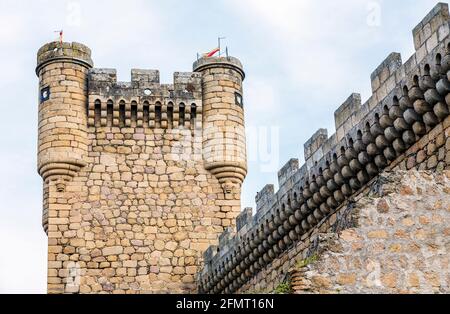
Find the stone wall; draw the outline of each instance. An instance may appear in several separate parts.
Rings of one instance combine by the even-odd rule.
[[[246,173],[245,138],[242,99],[237,103],[235,92],[242,96],[243,69],[239,61],[232,57],[198,60],[194,66],[199,72],[175,72],[173,84],[159,84],[159,71],[132,69],[130,82],[118,82],[115,69],[94,69],[90,49],[82,44],[53,42],[45,45],[39,50],[37,72],[40,84],[38,169],[44,181],[43,224],[48,236],[48,293],[191,293],[196,291],[195,276],[202,262],[202,254],[210,245],[218,243],[219,236],[227,227],[233,227],[240,208],[240,189]],[[233,123],[233,129],[226,129],[226,138],[205,136],[205,129],[210,131]],[[223,158],[237,157],[238,163],[229,162]],[[204,100],[208,106],[204,115],[202,104]],[[207,151],[213,152],[212,166]],[[229,151],[229,146],[236,147],[237,152]]]
[[[448,236],[450,229],[449,221],[450,209],[450,170],[438,171],[398,170],[383,173],[366,188],[308,233],[293,247],[286,251],[240,288],[236,293],[271,293],[284,283],[288,284],[294,293],[433,293],[448,293],[450,288],[449,257],[448,250],[450,243]]]
[[[292,267],[290,282],[293,293],[449,293],[450,289],[449,255],[450,241],[450,171],[436,173],[410,170],[387,173],[381,176],[383,183],[356,201],[352,209],[353,222],[349,228],[337,233],[318,234],[316,238],[318,245],[310,264],[298,263]]]
[[[447,4],[438,3],[413,31],[416,52],[403,64],[399,53],[391,53],[371,75],[373,93],[363,105],[359,94],[354,93],[335,111],[336,133],[329,137],[326,130],[320,129],[305,144],[305,164],[300,167],[297,159],[291,159],[278,172],[279,191],[274,192],[273,185],[266,185],[256,196],[256,215],[250,218],[247,210],[239,216],[236,230],[225,230],[218,247],[212,246],[204,253],[205,265],[198,277],[200,290],[209,293],[229,293],[249,291],[258,287],[271,288],[282,282],[297,255],[313,250],[317,242],[310,237],[319,232],[335,232],[346,226],[345,216],[351,211],[355,197],[370,187],[384,170],[413,169],[426,169],[439,172],[450,167],[449,136],[450,75],[449,13]]]
[[[443,169],[447,169],[450,164],[450,118],[447,117],[443,122],[432,129],[418,141],[407,150],[393,162],[387,169],[394,169],[407,170],[415,168],[419,170],[431,170],[442,171]]]
[[[55,204],[58,216],[50,219],[49,246],[49,292],[78,292],[85,293],[112,292],[116,293],[139,292],[190,292],[195,290],[194,276],[200,263],[201,253],[211,244],[215,243],[224,226],[230,226],[233,216],[229,216],[230,207],[225,206],[231,201],[225,200],[222,189],[216,178],[204,169],[202,161],[178,160],[179,154],[170,154],[179,144],[192,141],[179,133],[148,129],[137,130],[130,128],[124,129],[106,128],[100,132],[91,128],[89,133],[92,143],[89,147],[86,167],[68,184],[64,193],[53,192],[57,204],[64,199],[65,205]],[[81,272],[79,291],[64,286],[62,281],[68,269],[79,266]]]

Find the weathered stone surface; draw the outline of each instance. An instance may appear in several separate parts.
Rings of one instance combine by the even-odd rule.
[[[356,218],[356,225],[336,233],[330,231],[310,236],[310,243],[300,242],[285,254],[266,267],[241,288],[238,292],[258,292],[255,288],[257,284],[268,278],[275,286],[285,278],[284,266],[288,264],[290,284],[295,294],[315,293],[448,293],[449,283],[448,269],[444,265],[448,265],[448,256],[439,252],[446,252],[446,248],[450,243],[449,238],[444,236],[445,230],[449,230],[448,224],[450,203],[449,193],[450,183],[449,177],[450,171],[446,170],[442,173],[434,174],[430,172],[404,171],[383,174],[383,190],[388,192],[381,196],[374,197],[369,188],[354,204],[352,216]],[[401,186],[409,186],[412,194],[400,194]],[[267,281],[264,285],[259,284],[259,292],[269,292]],[[379,227],[387,225],[394,236],[385,237],[387,232]],[[389,211],[379,210],[381,204],[389,204]],[[345,213],[345,208],[339,208],[337,214]]]

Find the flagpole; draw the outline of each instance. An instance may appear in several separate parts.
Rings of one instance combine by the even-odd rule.
[[[55,33],[59,33],[59,40],[60,48],[62,48],[63,40],[63,30],[58,30],[60,31],[54,31]]]
[[[227,38],[225,37],[218,37],[218,42],[219,54],[219,58],[221,55],[221,40]]]

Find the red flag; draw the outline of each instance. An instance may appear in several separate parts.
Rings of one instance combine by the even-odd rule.
[[[220,49],[218,48],[216,48],[212,50],[211,51],[204,54],[203,56],[206,57],[211,57],[215,55],[216,53],[220,51]]]

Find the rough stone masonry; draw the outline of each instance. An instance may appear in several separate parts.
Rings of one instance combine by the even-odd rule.
[[[245,76],[241,63],[234,57],[201,58],[194,63],[192,73],[174,73],[173,84],[160,84],[158,70],[131,70],[131,82],[118,82],[115,69],[94,69],[90,48],[78,43],[48,43],[38,50],[36,73],[39,79],[39,115],[38,170],[43,179],[43,227],[48,236],[48,293],[124,293],[199,292],[216,293],[247,292],[261,289],[270,292],[290,274],[292,264],[311,257],[318,247],[317,233],[335,233],[352,227],[347,218],[353,215],[355,198],[378,182],[381,172],[415,169],[439,172],[449,168],[450,160],[450,80],[449,7],[439,2],[413,31],[416,53],[403,64],[399,53],[391,53],[371,75],[373,95],[362,105],[359,94],[352,94],[335,113],[336,133],[329,138],[325,129],[318,130],[305,145],[305,164],[299,168],[298,159],[292,159],[278,172],[279,190],[275,193],[273,185],[268,185],[256,195],[256,215],[248,208],[241,211],[240,201],[241,185],[247,173],[242,82]],[[326,280],[338,274],[332,262],[323,257],[329,267]],[[348,291],[356,291],[351,284],[364,273],[339,282],[349,283]],[[295,273],[296,283],[310,280],[307,274]],[[417,219],[436,219],[417,212]],[[448,234],[448,220],[444,220],[443,231]],[[432,291],[447,291],[446,285]],[[381,239],[385,233],[377,233],[374,238]],[[385,221],[396,221],[384,216]]]
[[[377,261],[380,266],[379,282],[384,283],[377,290],[363,285],[367,271],[365,261],[354,267],[342,268],[331,258],[316,256],[319,234],[338,234],[342,231],[354,227],[348,217],[354,216],[359,203],[355,200],[380,181],[380,172],[418,169],[440,172],[450,168],[450,118],[449,114],[450,96],[450,60],[449,13],[447,4],[438,3],[413,30],[415,52],[404,64],[399,53],[390,53],[371,75],[372,96],[362,105],[360,95],[353,92],[335,112],[336,133],[329,137],[326,129],[319,129],[305,144],[305,164],[299,168],[298,159],[291,159],[278,172],[278,191],[269,183],[256,195],[256,214],[252,216],[252,208],[246,209],[237,217],[237,230],[227,229],[220,238],[218,246],[210,246],[204,255],[204,265],[198,277],[199,290],[206,293],[287,292],[290,274],[294,274],[291,279],[298,292],[322,292],[330,290],[309,288],[305,285],[313,278],[296,270],[296,266],[315,262],[319,271],[329,275],[319,280],[326,281],[331,291],[352,292],[448,292],[450,278],[448,264],[449,239],[448,234],[448,179],[443,190],[437,197],[424,200],[432,201],[442,200],[434,216],[426,215],[421,207],[426,206],[423,202],[411,202],[399,196],[392,196],[410,205],[400,204],[378,220],[358,219],[361,224],[356,230],[365,241],[357,244],[364,248],[363,255],[356,246],[342,253],[338,262],[350,261],[352,256]],[[376,251],[390,248],[378,244],[372,249],[371,239],[395,238],[395,230],[401,230],[399,212],[410,216],[411,229],[404,229],[405,237],[399,251],[416,248],[416,258],[428,262],[421,250],[425,241],[429,248],[440,247],[432,252],[439,266],[425,264],[418,266],[410,287],[396,280],[401,277],[392,274],[408,270],[397,265],[391,266],[388,254],[377,260]],[[433,190],[428,184],[411,193],[420,195]],[[441,269],[439,280],[435,280],[436,269]],[[422,224],[426,219],[430,220],[430,225]],[[417,278],[421,278],[420,285],[416,285]],[[359,213],[365,213],[371,208],[366,208]],[[432,220],[443,220],[441,225]],[[416,177],[407,175],[412,181]],[[420,235],[423,241],[416,241]],[[325,273],[321,263],[327,268]]]
[[[202,254],[210,244],[214,244],[225,227],[233,226],[240,209],[240,188],[246,174],[246,159],[242,91],[243,69],[238,59],[230,57],[203,59],[195,61],[193,73],[174,73],[174,84],[160,84],[158,70],[131,70],[131,82],[117,82],[115,69],[94,69],[89,48],[81,44],[52,42],[39,49],[36,72],[39,78],[39,129],[38,170],[44,181],[43,214],[43,226],[48,235],[48,293],[83,293],[192,292],[196,290],[195,277],[200,265]]]

